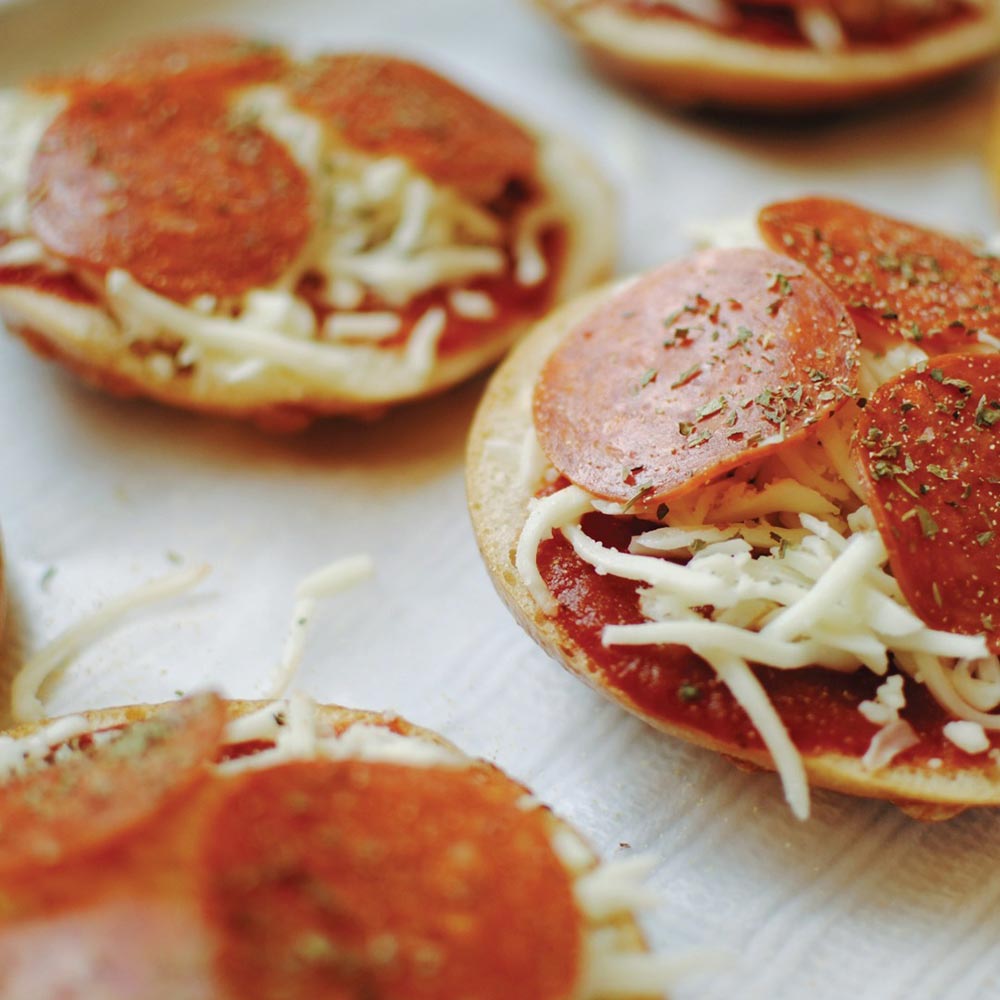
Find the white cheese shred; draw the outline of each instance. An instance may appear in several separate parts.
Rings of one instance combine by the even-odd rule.
[[[521,534],[516,554],[516,567],[534,599],[548,615],[554,614],[557,609],[557,603],[550,593],[537,567],[537,551],[540,544],[551,537],[554,530],[574,523],[592,506],[590,496],[579,487],[570,486],[542,499],[532,499],[529,505],[529,514]]]
[[[313,572],[302,581],[296,589],[291,626],[287,637],[279,666],[265,696],[269,698],[279,698],[285,693],[293,679],[303,656],[308,625],[319,600],[335,595],[354,586],[373,575],[375,566],[368,555],[355,555],[338,560]]]
[[[676,955],[670,955],[604,950],[593,946],[588,957],[588,972],[583,996],[605,1000],[620,1000],[663,995],[664,991],[672,991],[682,982],[694,976],[721,971],[732,964],[736,956],[733,952],[718,948],[688,949]]]
[[[207,576],[210,567],[202,565],[168,574],[107,602],[102,608],[67,630],[49,644],[31,656],[22,666],[13,680],[11,697],[13,718],[18,722],[34,722],[44,717],[44,706],[40,697],[40,689],[47,680],[85,647],[119,624],[123,618],[135,609],[173,597],[194,587]]]
[[[654,892],[644,888],[642,884],[655,866],[654,860],[647,856],[639,855],[625,859],[607,862],[591,870],[577,879],[574,886],[575,897],[579,905],[593,920],[604,920],[621,914],[656,906],[660,897]]]

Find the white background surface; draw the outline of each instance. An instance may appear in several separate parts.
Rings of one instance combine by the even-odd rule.
[[[712,755],[656,736],[557,669],[515,626],[493,593],[477,555],[465,513],[462,476],[463,438],[483,381],[370,426],[329,423],[295,439],[270,438],[250,429],[96,395],[6,338],[0,341],[0,519],[5,533],[12,604],[7,665],[113,595],[173,567],[170,555],[211,563],[215,572],[194,595],[137,617],[70,667],[46,692],[54,713],[120,702],[163,699],[211,682],[235,697],[259,694],[278,660],[296,580],[328,559],[362,550],[377,560],[377,579],[328,605],[317,617],[298,684],[316,697],[369,708],[393,708],[503,765],[574,822],[608,855],[632,848],[658,859],[652,882],[666,901],[646,922],[653,943],[664,950],[718,944],[738,953],[732,968],[685,984],[677,998],[920,998],[1000,995],[1000,816],[983,812],[933,827],[916,824],[889,807],[818,793],[807,826],[791,819],[773,777],[744,775]],[[588,73],[567,44],[527,6],[510,0],[172,2],[159,7],[128,0],[41,0],[0,9],[0,83],[72,63],[140,32],[199,22],[229,24],[291,43],[300,49],[363,47],[416,54],[525,117],[574,136],[591,149],[620,189],[623,272],[651,265],[688,248],[684,227],[692,221],[744,215],[764,201],[809,191],[837,193],[954,230],[986,233],[997,227],[980,158],[992,90],[989,78],[859,117],[793,128],[670,115]]]

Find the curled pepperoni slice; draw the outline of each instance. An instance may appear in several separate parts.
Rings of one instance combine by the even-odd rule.
[[[830,291],[799,264],[765,250],[710,251],[650,273],[611,298],[564,339],[543,368],[534,396],[534,423],[544,452],[559,471],[592,494],[642,509],[687,492],[723,473],[801,438],[812,425],[835,412],[855,391],[858,347],[853,325]]]
[[[889,553],[892,570],[913,610],[931,627],[966,634],[987,633],[992,651],[1000,651],[1000,510],[1000,355],[943,355],[920,367],[907,370],[877,389],[863,411],[857,430],[856,451],[869,491],[869,501]]]
[[[140,283],[182,301],[203,293],[226,297],[273,282],[300,253],[310,232],[311,218],[307,177],[278,142],[251,124],[230,119],[222,104],[162,86],[135,91],[107,87],[83,96],[58,116],[44,135],[29,168],[30,219],[35,234],[52,253],[99,274],[117,267],[129,271]]]
[[[516,784],[479,769],[422,769],[383,763],[308,761],[248,773],[237,779],[206,832],[203,873],[206,910],[220,937],[220,973],[234,995],[248,998],[380,997],[384,1000],[440,1000],[445,997],[474,997],[478,1000],[554,1000],[572,995],[581,971],[581,919],[572,895],[571,880],[551,848],[544,813],[517,805],[524,792]]]
[[[277,78],[288,67],[288,56],[280,46],[221,31],[207,31],[167,36],[139,43],[116,51],[88,65],[75,77],[44,79],[36,82],[36,89],[78,91],[89,87],[110,84],[126,87],[143,86],[161,80],[204,87],[214,85],[221,87],[263,82]]]
[[[120,839],[157,814],[166,804],[196,785],[218,750],[225,718],[222,702],[215,695],[200,695],[165,708],[154,716],[123,728],[113,739],[61,761],[0,785],[0,874],[23,873],[31,868],[53,866]]]
[[[529,183],[535,175],[535,144],[531,135],[506,116],[439,75],[418,64],[386,56],[366,54],[322,56],[302,68],[294,83],[297,104],[328,122],[347,143],[371,154],[402,156],[438,183],[451,184],[476,201],[487,202],[501,196],[510,183]]]
[[[881,215],[850,203],[824,198],[807,198],[766,207],[760,214],[759,226],[765,242],[777,251],[801,261],[828,284],[849,309],[862,332],[869,323],[899,338],[912,341],[931,354],[960,350],[982,334],[1000,338],[1000,261],[954,238]]]

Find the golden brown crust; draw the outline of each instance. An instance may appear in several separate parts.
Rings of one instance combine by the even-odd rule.
[[[981,63],[1000,51],[1000,8],[987,7],[980,18],[954,23],[935,33],[922,34],[911,42],[830,53],[762,45],[726,35],[697,24],[666,17],[647,17],[605,4],[568,5],[555,0],[535,0],[581,44],[598,65],[672,104],[750,109],[772,112],[795,111],[851,105],[918,86]]]
[[[490,380],[471,428],[467,456],[467,497],[478,545],[495,587],[519,623],[548,654],[587,683],[661,731],[762,769],[775,769],[766,750],[750,750],[735,743],[720,740],[694,728],[668,723],[647,713],[623,693],[608,686],[575,640],[539,608],[514,567],[514,554],[535,485],[518,476],[524,441],[531,428],[531,390],[543,363],[560,340],[616,286],[606,286],[576,300],[546,318],[515,349]],[[1000,766],[993,771],[936,769],[895,763],[872,773],[864,768],[859,758],[832,752],[806,756],[804,760],[811,784],[855,795],[904,802],[908,813],[926,819],[943,818],[970,806],[1000,805]]]

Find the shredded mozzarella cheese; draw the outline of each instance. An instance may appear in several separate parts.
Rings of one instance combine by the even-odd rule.
[[[982,725],[976,722],[960,720],[947,723],[943,728],[944,736],[957,747],[966,753],[972,755],[984,753],[990,749],[991,744]]]
[[[63,666],[83,648],[99,639],[105,632],[115,627],[133,610],[185,592],[203,580],[210,570],[207,566],[198,566],[168,574],[108,602],[96,612],[68,629],[57,638],[30,657],[22,666],[13,680],[11,698],[12,717],[19,722],[39,721],[44,715],[44,708],[39,693],[46,680]]]
[[[517,551],[516,566],[536,601],[550,616],[558,608],[537,567],[537,547],[559,529],[581,559],[602,574],[635,581],[644,622],[604,627],[602,638],[605,646],[679,645],[693,650],[715,670],[751,719],[771,755],[795,815],[805,819],[810,809],[803,761],[750,665],[756,663],[787,671],[816,666],[849,673],[861,668],[886,676],[891,656],[904,671],[924,682],[955,719],[1000,730],[1000,718],[980,710],[1000,704],[1000,662],[990,653],[984,638],[932,630],[910,609],[889,569],[887,551],[870,512],[836,474],[850,456],[832,421],[818,447],[813,442],[760,461],[671,505],[668,524],[634,537],[627,553],[608,548],[586,534],[579,521],[590,510],[621,517],[622,506],[595,499],[575,485],[531,502]],[[897,713],[904,707],[901,676],[888,676],[875,701],[862,703],[861,713],[880,728],[862,762],[869,769],[881,768],[917,741],[914,731]],[[879,359],[892,366],[902,361]]]
[[[338,560],[312,573],[300,583],[296,589],[291,626],[277,673],[270,685],[266,697],[277,698],[284,694],[294,677],[303,656],[306,631],[319,600],[335,595],[374,575],[374,564],[368,555],[357,555]]]

